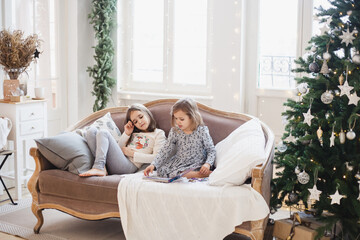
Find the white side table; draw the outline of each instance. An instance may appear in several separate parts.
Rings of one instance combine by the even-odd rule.
[[[14,123],[7,139],[14,141],[14,173],[7,174],[3,173],[1,174],[3,178],[15,179],[15,199],[21,199],[21,186],[24,182],[24,180],[28,180],[32,173],[34,164],[29,153],[29,149],[35,145],[34,139],[45,137],[47,136],[47,105],[46,100],[29,100],[22,102],[12,102],[0,100],[0,116],[4,116],[9,118]]]

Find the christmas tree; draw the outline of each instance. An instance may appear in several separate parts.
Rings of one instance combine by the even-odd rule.
[[[360,38],[358,34],[360,27],[360,0],[332,0],[330,9],[319,8],[317,17],[322,25],[321,34],[315,36],[310,40],[306,55],[296,60],[297,67],[294,71],[301,77],[296,78],[297,84],[297,99],[290,99],[285,103],[286,111],[282,114],[286,121],[285,130],[282,140],[278,146],[274,162],[279,169],[277,176],[273,179],[271,204],[273,213],[283,203],[289,206],[297,205],[314,211],[314,215],[326,224],[318,230],[320,235],[333,228],[337,222],[338,239],[360,239],[360,196],[359,192],[360,184],[360,91]]]

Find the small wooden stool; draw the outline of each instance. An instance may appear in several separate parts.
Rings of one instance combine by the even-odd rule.
[[[9,150],[5,150],[1,152],[0,151],[0,155],[5,156],[5,157],[0,165],[0,171],[1,169],[5,163],[7,159],[14,151]],[[4,182],[0,174],[0,180],[2,184],[5,189],[6,192],[9,197],[9,198],[13,205],[17,205],[18,204],[14,202]]]

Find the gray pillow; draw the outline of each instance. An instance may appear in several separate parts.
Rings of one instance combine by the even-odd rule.
[[[92,168],[94,162],[94,158],[84,138],[77,134],[72,132],[66,132],[55,136],[46,138],[34,139],[40,152],[46,159],[59,169],[66,170],[75,174],[82,173]]]

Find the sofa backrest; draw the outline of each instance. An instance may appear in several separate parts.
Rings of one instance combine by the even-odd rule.
[[[213,109],[202,104],[198,103],[199,110],[203,118],[205,125],[209,127],[210,134],[213,140],[214,144],[216,144],[228,136],[233,131],[241,125],[252,118],[252,117],[245,114],[240,114],[221,111]],[[165,131],[167,136],[171,126],[171,122],[170,109],[178,99],[162,99],[143,104],[152,112],[157,123],[157,127]],[[97,119],[110,112],[114,121],[122,133],[124,130],[125,117],[127,108],[125,107],[114,107],[105,109],[92,114],[88,117],[67,129],[72,131],[78,128],[82,128],[91,124]]]

